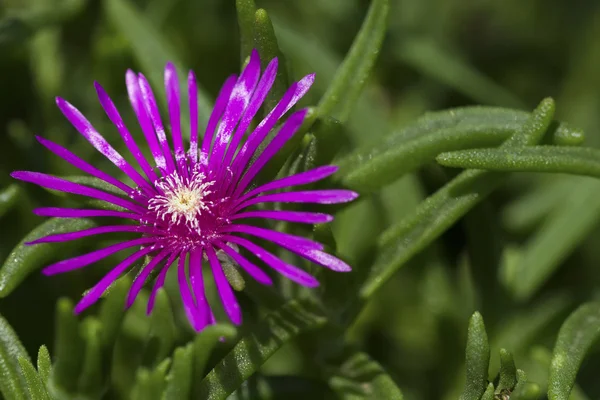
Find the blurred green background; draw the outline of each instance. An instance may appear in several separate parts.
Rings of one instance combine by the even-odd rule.
[[[576,305],[600,296],[600,185],[594,179],[517,173],[504,185],[398,272],[371,300],[347,334],[348,341],[360,346],[383,366],[409,399],[455,398],[463,383],[464,350],[468,318],[477,309],[483,314],[492,346],[492,369],[497,369],[497,351],[501,345],[514,352],[518,366],[527,366],[531,380],[542,379],[561,322]],[[556,119],[585,130],[587,146],[600,146],[600,2],[589,0],[479,0],[390,0],[389,27],[368,83],[344,126],[347,150],[375,143],[429,111],[476,104],[531,110],[545,97],[552,96],[557,102]],[[193,68],[208,97],[213,99],[225,78],[240,68],[240,36],[234,0],[4,0],[0,5],[0,188],[8,188],[13,182],[7,173],[18,168],[64,175],[77,173],[37,144],[32,135],[40,134],[66,146],[95,165],[107,164],[66,121],[55,106],[54,96],[62,96],[79,108],[109,140],[117,137],[97,101],[92,81],[101,82],[133,128],[133,116],[127,100],[124,79],[127,67],[150,74],[163,70],[165,53],[155,54],[151,43],[157,39],[176,60],[180,73]],[[371,2],[364,0],[255,0],[270,16],[291,77],[298,79],[308,72],[317,72],[317,80],[303,104],[316,104],[328,87],[362,23]],[[379,193],[385,214],[373,212],[371,203],[366,199],[342,212],[334,228],[340,254],[361,267],[365,264],[369,239],[413,210],[416,205],[457,173],[430,162]],[[0,300],[0,313],[9,321],[32,356],[43,343],[52,350],[55,302],[61,295],[76,299],[102,275],[102,268],[90,268],[87,272],[47,278],[35,272],[9,296]],[[0,259],[4,260],[21,238],[44,219],[31,215],[33,206],[58,204],[55,196],[32,186],[19,186],[18,203],[0,218]],[[506,288],[513,265],[540,240],[538,249],[557,248],[539,285],[525,298],[515,299]],[[310,357],[288,344],[263,367],[262,374],[306,374],[307,363],[298,361]],[[600,357],[597,346],[577,377],[589,399],[600,399]],[[139,30],[137,39],[127,27],[134,24],[122,8],[135,12],[152,34]]]

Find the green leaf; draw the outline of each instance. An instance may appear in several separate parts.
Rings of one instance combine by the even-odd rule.
[[[29,357],[15,332],[5,319],[0,314],[0,376],[3,376],[0,380],[0,391],[7,400],[23,400],[27,399],[27,384],[26,379],[21,372],[18,359],[23,358],[29,361]]]
[[[460,400],[479,400],[486,390],[488,383],[488,372],[490,356],[490,349],[483,319],[479,312],[475,312],[470,319],[469,324],[466,351],[466,384]]]
[[[0,44],[15,43],[23,42],[36,32],[42,29],[50,26],[59,24],[72,18],[81,12],[86,4],[86,0],[64,0],[55,2],[51,5],[45,5],[42,7],[32,7],[20,12],[14,12],[3,17],[0,21]]]
[[[513,357],[511,353],[504,349],[500,349],[500,375],[499,382],[497,387],[497,391],[500,392],[503,390],[513,391],[512,390],[515,386],[517,382],[517,372]]]
[[[520,129],[531,115],[525,112],[507,109],[477,106],[460,108],[439,112],[428,113],[413,123],[388,136],[374,146],[359,149],[339,160],[340,171],[335,175],[342,183],[351,188],[364,191],[376,190],[424,164],[434,160],[439,153],[469,148],[484,147],[498,145]],[[581,143],[583,136],[581,131],[572,129],[564,124],[552,125],[551,136],[554,143],[564,145],[575,145]]]
[[[419,72],[432,78],[470,97],[478,103],[493,105],[519,108],[523,108],[523,103],[513,94],[487,77],[456,55],[447,50],[442,48],[432,39],[421,37],[410,37],[401,41],[399,46],[395,46],[395,54],[403,61],[414,68]]]
[[[180,70],[184,68],[184,64],[154,25],[149,22],[130,2],[123,0],[105,0],[105,4],[108,18],[129,42],[135,55],[154,90],[158,102],[166,109],[166,98],[159,89],[164,87],[163,73],[166,63],[171,60]],[[198,95],[198,123],[200,127],[206,126],[212,110],[211,102],[203,90],[199,88]],[[181,116],[182,131],[189,136],[189,115],[185,111]],[[187,95],[187,82],[181,80],[181,95],[182,109],[185,109]]]
[[[400,267],[415,254],[422,250],[502,183],[506,176],[502,174],[475,170],[467,170],[459,175],[420,204],[412,214],[382,233],[378,240],[381,250],[368,274],[366,281],[361,289],[361,298],[368,298]],[[518,147],[536,144],[542,137],[551,124],[554,111],[554,102],[550,99],[545,99],[516,132],[501,147]]]
[[[35,228],[25,236],[9,255],[0,270],[0,298],[8,296],[30,274],[42,267],[45,263],[54,258],[59,254],[63,254],[65,250],[71,247],[72,243],[66,242],[60,243],[46,243],[29,246],[24,243],[49,235],[82,230],[96,226],[95,222],[89,219],[63,219],[53,218],[47,220]]]
[[[256,375],[243,382],[242,386],[230,395],[227,400],[277,400],[281,399],[290,400],[304,400],[308,399],[331,400],[338,399],[325,383],[317,380],[295,376],[268,376]]]
[[[166,387],[162,399],[165,400],[177,400],[190,398],[192,385],[194,348],[191,343],[186,346],[175,349],[173,359],[173,363],[169,372],[166,378]]]
[[[0,192],[0,218],[15,205],[19,199],[21,193],[19,184],[11,184],[5,189]]]
[[[554,349],[550,368],[548,396],[550,400],[568,400],[571,391],[575,383],[576,375],[586,355],[592,346],[600,337],[600,302],[590,302],[581,306],[569,316],[560,329]]]
[[[327,91],[320,100],[317,109],[318,116],[332,116],[343,122],[347,120],[358,99],[361,92],[366,83],[380,51],[384,36],[387,30],[388,11],[389,7],[388,0],[373,0],[368,13],[361,28],[343,62],[337,72]]]
[[[154,358],[155,362],[161,361],[170,353],[174,343],[176,333],[172,310],[170,305],[168,296],[164,288],[160,288],[157,292],[155,300],[155,306],[150,316],[151,320],[150,324],[149,337],[158,342],[158,348]]]
[[[493,383],[489,383],[484,393],[481,398],[481,400],[495,400],[494,395],[495,397],[495,392]]]
[[[396,400],[401,400],[404,398],[402,393],[393,380],[378,362],[374,361],[367,353],[358,352],[353,354],[341,364],[339,372],[329,380],[330,386],[338,395],[340,399],[349,400],[383,399]]]
[[[50,397],[43,382],[38,373],[31,363],[28,358],[22,356],[18,356],[18,363],[25,381],[28,394],[28,398],[32,400],[50,400]]]
[[[102,396],[104,382],[103,369],[103,355],[106,350],[102,346],[102,329],[100,321],[92,316],[84,320],[81,325],[81,335],[85,344],[84,357],[78,382],[78,393],[90,396],[92,398],[98,398]]]
[[[240,31],[240,38],[241,60],[242,64],[250,55],[255,46],[254,41],[254,29],[256,6],[254,0],[236,0],[236,7],[238,24]]]
[[[85,347],[84,341],[80,333],[78,320],[74,314],[72,302],[66,298],[60,298],[57,303],[55,330],[54,362],[51,379],[53,383],[58,389],[66,392],[73,393],[77,390],[77,385],[83,364],[83,358]]]
[[[101,304],[98,318],[102,327],[101,333],[103,348],[112,349],[117,339],[125,314],[123,311],[125,304],[125,300],[131,284],[131,278],[126,275],[117,280],[107,291],[104,295],[105,298]]]
[[[517,383],[514,390],[511,394],[511,399],[520,400],[536,400],[540,398],[541,394],[540,388],[538,384],[528,382],[525,372],[521,370],[517,370]]]
[[[291,340],[299,334],[308,330],[317,328],[326,324],[326,319],[319,307],[312,303],[293,300],[283,306],[276,312],[270,314],[248,335],[241,339],[233,349],[200,383],[198,398],[210,400],[224,399],[242,384],[242,382],[255,373],[266,360],[285,343]]]
[[[600,177],[600,150],[589,148],[579,148],[548,146],[533,146],[533,147],[521,149],[517,151],[504,149],[477,149],[443,153],[435,158],[443,166],[500,171],[536,172],[555,173],[560,173],[589,176]]]
[[[262,69],[264,70],[268,64],[273,58],[278,57],[278,68],[276,77],[272,87],[266,97],[264,103],[263,108],[266,114],[275,107],[286,91],[290,83],[287,74],[286,63],[277,41],[272,23],[265,9],[259,9],[255,12],[253,29],[254,41],[254,46],[257,50],[260,56]]]
[[[47,347],[43,344],[39,349],[37,359],[37,370],[41,378],[44,385],[48,385],[51,373],[52,368],[50,356]]]
[[[161,400],[162,395],[166,384],[166,374],[171,363],[171,359],[167,358],[156,367],[155,369],[151,370],[144,368],[139,369],[136,376],[135,384],[132,390],[131,397],[132,400]]]
[[[204,374],[210,354],[221,338],[228,340],[233,340],[237,334],[237,330],[233,325],[219,323],[207,327],[196,336],[193,343],[194,351],[194,372],[193,376],[198,377],[204,376]],[[198,384],[196,384],[195,390],[196,392],[201,389]]]

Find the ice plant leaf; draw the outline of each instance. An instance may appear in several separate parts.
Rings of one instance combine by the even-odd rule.
[[[553,352],[550,370],[548,396],[549,400],[568,400],[571,391],[575,383],[576,375],[586,355],[592,346],[600,337],[600,302],[590,302],[581,306],[569,316],[560,329]]]
[[[503,390],[507,390],[511,391],[515,386],[517,382],[517,372],[513,357],[511,353],[504,349],[500,349],[500,376],[497,388],[497,391],[500,392]]]
[[[48,393],[40,376],[29,360],[22,356],[18,356],[18,362],[25,381],[28,394],[28,398],[35,400],[50,400],[51,398]]]
[[[523,370],[517,370],[517,383],[514,390],[511,394],[511,398],[518,400],[535,400],[539,399],[541,395],[540,391],[540,387],[535,383],[529,382],[527,376]]]
[[[43,344],[39,349],[37,359],[37,370],[39,374],[44,385],[48,386],[52,367],[50,356],[47,347]]]
[[[105,298],[101,305],[98,318],[102,327],[101,333],[103,346],[108,349],[113,348],[120,330],[124,316],[123,309],[125,302],[126,295],[131,284],[131,279],[126,276],[116,281],[105,296]]]
[[[339,161],[340,171],[336,176],[348,187],[365,191],[376,190],[394,181],[403,175],[434,159],[440,153],[468,148],[485,147],[498,145],[520,129],[531,114],[516,110],[488,107],[465,107],[445,111],[428,113],[413,123],[395,132],[373,146],[358,149]],[[551,127],[551,139],[554,143],[564,145],[575,145],[581,143],[583,136],[581,131],[573,129],[564,124]]]
[[[422,37],[414,36],[402,40],[400,45],[395,48],[395,54],[404,62],[424,74],[470,97],[478,103],[509,107],[522,108],[523,104],[516,96],[481,73],[456,55],[447,50],[440,47],[434,40]]]
[[[246,400],[250,399],[273,400],[281,399],[292,400],[320,399],[329,400],[336,398],[332,390],[322,381],[315,379],[296,376],[267,376],[256,374],[244,382],[241,387],[231,394],[227,400]]]
[[[102,345],[102,327],[100,322],[94,317],[89,317],[84,320],[81,325],[81,335],[84,342],[84,357],[78,383],[78,393],[94,397],[100,397],[103,391],[104,378],[103,373],[103,357],[106,350]]]
[[[466,384],[460,400],[479,400],[486,390],[488,383],[488,372],[490,356],[490,350],[486,331],[482,316],[476,311],[472,316],[469,322],[468,334],[466,350]]]
[[[268,315],[251,333],[241,339],[229,354],[204,378],[200,384],[197,398],[212,400],[223,400],[241,385],[243,381],[255,373],[266,360],[285,343],[289,341],[302,332],[322,326],[326,323],[326,318],[317,306],[307,301],[298,301],[294,300],[282,306],[278,311]]]
[[[401,266],[409,259],[428,245],[503,182],[506,177],[504,173],[496,173],[474,170],[467,170],[459,175],[419,205],[415,212],[383,232],[379,239],[379,245],[382,251],[376,260],[361,290],[361,296],[366,299],[371,295]],[[538,143],[550,125],[554,112],[554,102],[550,99],[544,99],[524,123],[502,146],[509,148],[517,148]]]
[[[222,338],[226,340],[233,340],[237,334],[237,330],[232,325],[226,324],[216,324],[208,327],[196,336],[193,343],[193,377],[204,377],[208,360],[212,351]],[[196,380],[194,384],[194,393],[197,394],[200,389],[200,381]]]
[[[343,62],[338,69],[335,76],[328,89],[319,102],[317,112],[319,116],[333,116],[344,123],[354,107],[359,96],[370,75],[371,71],[380,51],[384,36],[387,30],[389,4],[388,0],[373,0],[363,24]]]
[[[146,72],[151,83],[157,88],[163,87],[163,68],[168,61],[180,66],[184,65],[160,32],[129,2],[121,0],[108,0],[104,2],[108,17],[131,44],[134,54]],[[200,126],[205,126],[209,118],[212,106],[208,96],[201,89],[197,91],[198,111],[198,122]],[[185,112],[182,117],[184,127],[189,126],[189,117]],[[166,103],[163,96],[158,96],[158,101],[166,107]],[[182,91],[187,94],[187,89]],[[186,128],[184,132],[189,132]]]
[[[368,399],[381,399],[400,400],[404,399],[402,392],[390,376],[381,365],[364,352],[357,352],[352,354],[344,361],[335,375],[329,379],[329,384],[339,397],[341,399],[351,400]]]
[[[241,61],[242,65],[249,56],[254,48],[254,27],[255,21],[256,5],[254,0],[236,0],[236,7],[238,24],[240,31],[240,39]]]
[[[141,368],[137,371],[135,383],[131,395],[131,400],[161,400],[164,389],[166,385],[166,375],[170,365],[171,365],[171,359],[167,358],[153,369]]]
[[[166,387],[163,395],[162,400],[173,400],[186,399],[190,398],[192,391],[193,364],[194,350],[193,346],[191,343],[183,347],[176,348],[173,354],[173,362],[166,378]]]
[[[80,333],[78,321],[73,311],[73,303],[68,299],[62,298],[58,300],[55,321],[54,363],[52,373],[52,382],[60,389],[68,393],[74,393],[77,389],[78,380],[84,361],[85,342]]]
[[[440,154],[435,159],[444,166],[474,169],[531,172],[558,173],[600,177],[600,150],[591,148],[579,148],[548,146],[534,146],[529,148],[525,148],[518,151],[503,149],[483,149],[465,150]]]
[[[21,194],[20,190],[18,185],[13,184],[0,191],[0,217],[1,217],[16,204]]]
[[[156,297],[156,301],[153,312],[151,315],[150,332],[149,331],[150,340],[154,340],[158,341],[158,348],[155,357],[156,361],[161,361],[170,353],[175,339],[176,334],[172,311],[169,302],[165,289],[163,287],[157,291]]]
[[[52,234],[57,234],[91,228],[97,225],[95,222],[89,219],[50,219],[41,224],[26,235],[16,247],[10,253],[0,270],[0,297],[6,297],[30,274],[39,269],[47,262],[71,246],[68,242],[62,243],[41,244],[33,246],[25,244],[36,239]]]
[[[4,318],[0,314],[0,373],[2,377],[0,380],[0,391],[5,398],[19,400],[27,398],[27,382],[21,371],[18,359],[23,358],[29,362],[29,357],[25,349],[13,329]]]

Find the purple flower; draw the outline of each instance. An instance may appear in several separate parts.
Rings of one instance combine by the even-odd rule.
[[[108,117],[117,128],[126,146],[139,165],[141,173],[120,155],[75,107],[61,98],[56,98],[59,109],[88,142],[114,164],[133,182],[131,186],[98,169],[59,145],[41,137],[37,138],[42,145],[77,168],[113,186],[122,192],[121,196],[43,173],[24,171],[12,172],[14,178],[51,189],[101,200],[118,206],[119,210],[98,209],[40,208],[33,210],[37,215],[62,218],[111,217],[129,220],[134,224],[101,226],[80,231],[50,235],[36,240],[30,244],[67,241],[94,235],[117,232],[137,233],[138,237],[47,266],[42,273],[50,275],[82,268],[120,251],[133,248],[134,252],[116,266],[84,295],[75,308],[77,314],[95,303],[113,282],[145,255],[151,258],[134,280],[127,297],[126,306],[130,307],[153,270],[160,268],[147,305],[147,314],[152,311],[157,290],[163,286],[168,268],[178,259],[177,270],[181,296],[187,317],[196,331],[216,322],[205,295],[202,271],[203,259],[208,261],[223,306],[232,323],[241,324],[241,311],[232,289],[222,269],[221,262],[227,256],[249,275],[262,284],[272,284],[270,276],[239,252],[240,247],[286,278],[308,287],[317,287],[318,281],[304,271],[287,263],[249,239],[257,238],[269,241],[312,262],[336,271],[350,271],[350,266],[324,251],[321,244],[309,239],[251,225],[248,220],[265,219],[311,224],[330,222],[334,217],[323,213],[258,209],[250,208],[263,203],[307,203],[330,204],[348,202],[356,198],[357,194],[347,190],[319,190],[279,191],[284,188],[316,182],[336,172],[336,166],[325,166],[273,181],[252,189],[252,181],[264,166],[298,130],[306,114],[306,110],[295,111],[282,125],[277,134],[260,154],[257,149],[284,114],[308,91],[314,81],[314,74],[308,75],[290,87],[276,106],[243,141],[244,136],[275,80],[278,62],[273,58],[261,76],[259,54],[253,50],[248,64],[239,77],[233,75],[226,80],[217,98],[202,141],[198,143],[198,110],[196,77],[190,70],[188,78],[190,125],[190,144],[186,152],[182,135],[179,84],[175,67],[167,63],[164,77],[171,131],[172,147],[167,138],[154,95],[145,77],[128,69],[126,79],[129,98],[152,156],[152,161],[148,161],[126,127],[113,102],[100,85],[95,83],[99,100]]]

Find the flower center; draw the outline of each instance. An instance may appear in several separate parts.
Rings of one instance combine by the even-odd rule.
[[[156,213],[157,218],[169,223],[178,225],[182,223],[186,225],[193,230],[198,231],[200,218],[203,212],[208,212],[212,202],[205,197],[213,192],[208,189],[216,182],[212,181],[206,181],[206,176],[200,172],[194,172],[190,178],[183,177],[176,172],[163,178],[155,184],[156,188],[163,194],[156,195],[148,201],[148,209]]]

